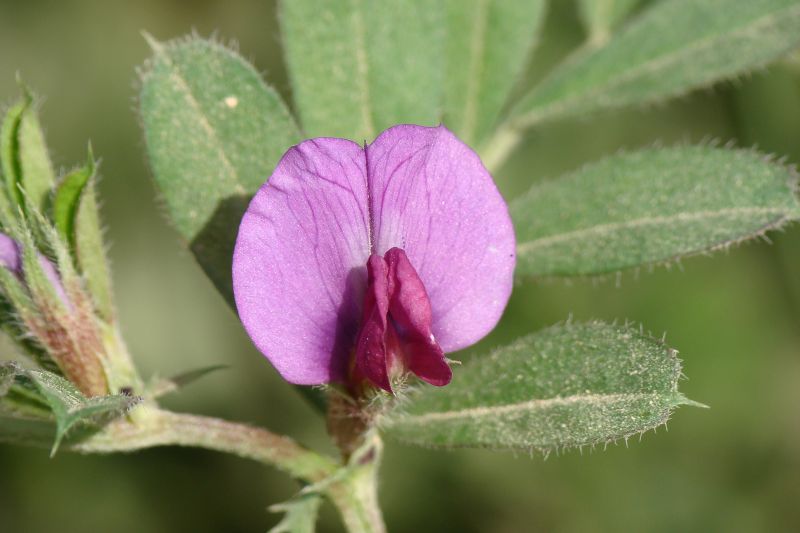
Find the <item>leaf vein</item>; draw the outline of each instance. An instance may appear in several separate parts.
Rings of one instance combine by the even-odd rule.
[[[489,0],[479,0],[474,13],[470,43],[470,52],[469,71],[464,110],[464,121],[463,126],[465,139],[471,139],[477,126],[478,100],[485,59],[485,42],[487,27],[487,14]]]
[[[574,93],[552,105],[541,108],[538,113],[532,112],[522,119],[527,123],[535,122],[542,116],[556,114],[571,106],[575,100],[591,100],[611,91],[640,76],[651,74],[680,61],[685,56],[694,56],[699,52],[715,46],[719,40],[744,37],[763,34],[763,28],[772,25],[777,19],[792,15],[792,7],[769,14],[726,34],[714,34],[698,40],[684,47],[653,58],[637,66],[604,84],[599,84],[589,91]],[[792,6],[797,12],[798,6]]]
[[[668,216],[651,216],[619,222],[608,223],[543,237],[518,244],[517,249],[518,254],[528,253],[533,250],[566,241],[575,240],[591,236],[601,236],[623,230],[655,225],[668,225],[672,223],[701,221],[705,219],[711,219],[730,216],[767,215],[784,215],[788,209],[783,208],[763,207],[736,207],[726,209],[701,211],[689,213],[679,213]]]
[[[366,30],[362,14],[363,8],[363,3],[359,0],[354,0],[354,7],[352,16],[355,36],[355,54],[358,79],[357,83],[359,88],[361,117],[365,128],[364,134],[371,140],[375,135],[375,129],[372,118],[372,113],[370,101],[369,66],[366,49],[366,38],[365,34]]]
[[[474,407],[458,410],[427,413],[420,415],[404,415],[390,422],[390,425],[419,425],[434,422],[439,422],[462,418],[470,418],[513,414],[517,412],[539,410],[562,406],[566,406],[584,403],[595,405],[610,404],[625,401],[636,401],[650,399],[656,396],[656,393],[626,393],[594,394],[588,393],[545,399],[534,399],[517,403],[494,406],[486,406]]]
[[[170,68],[170,77],[174,82],[179,91],[183,93],[186,101],[189,105],[196,113],[198,117],[198,121],[211,139],[214,146],[228,174],[232,179],[235,185],[235,190],[237,194],[246,194],[246,189],[241,182],[237,171],[222,147],[222,143],[214,128],[193,93],[189,85],[180,73],[178,68],[169,56],[166,51],[162,51],[161,56]]]

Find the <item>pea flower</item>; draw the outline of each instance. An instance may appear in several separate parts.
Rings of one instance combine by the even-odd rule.
[[[0,233],[0,267],[4,267],[19,277],[23,277],[22,249],[21,244],[4,233]],[[45,257],[41,255],[37,258],[42,270],[62,303],[67,306],[71,305],[67,297],[58,273],[54,265]]]
[[[6,298],[15,318],[15,326],[23,336],[43,351],[70,381],[86,396],[98,396],[108,394],[108,383],[104,363],[105,355],[101,332],[95,322],[91,299],[76,282],[77,278],[65,282],[54,264],[42,254],[37,255],[40,279],[36,282],[37,273],[29,271],[30,265],[25,264],[22,243],[0,232],[0,267],[12,273],[11,277],[0,277],[0,292]]]
[[[320,138],[306,140],[288,150],[269,179],[254,196],[241,222],[233,258],[233,286],[239,316],[252,341],[289,383],[309,385],[337,382],[354,387],[367,382],[392,393],[392,380],[408,371],[434,386],[446,385],[452,377],[446,354],[472,345],[494,328],[506,306],[512,287],[515,258],[515,237],[506,204],[477,155],[443,126],[433,128],[400,124],[383,132],[370,144],[362,146],[346,139]]]

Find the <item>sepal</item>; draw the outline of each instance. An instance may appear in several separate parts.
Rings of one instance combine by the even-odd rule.
[[[66,379],[54,373],[38,369],[27,369],[14,362],[0,363],[0,441],[17,442],[28,444],[43,444],[43,439],[48,435],[52,445],[51,456],[55,454],[61,444],[67,436],[77,437],[94,432],[113,420],[123,415],[143,400],[139,397],[124,394],[87,397]]]

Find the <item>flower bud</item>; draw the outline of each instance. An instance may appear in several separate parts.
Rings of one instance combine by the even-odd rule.
[[[82,393],[88,396],[100,396],[108,393],[108,382],[102,360],[104,349],[101,335],[95,318],[91,299],[82,286],[77,275],[64,282],[52,262],[37,251],[31,240],[23,244],[0,232],[0,265],[13,275],[0,275],[0,288],[12,307],[23,333],[37,344],[58,367],[67,379],[74,383]]]

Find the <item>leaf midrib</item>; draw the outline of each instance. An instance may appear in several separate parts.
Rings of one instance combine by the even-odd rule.
[[[174,80],[177,87],[183,93],[186,100],[190,107],[195,110],[201,125],[211,139],[211,143],[215,148],[228,174],[233,181],[236,193],[243,195],[248,192],[242,183],[237,170],[223,149],[223,144],[199,102],[193,93],[188,83],[181,74],[180,70],[169,56],[168,51],[161,49],[160,56],[170,69],[170,78]]]
[[[778,215],[785,216],[790,210],[783,207],[738,207],[716,210],[707,210],[688,213],[684,212],[668,216],[649,216],[625,221],[602,224],[558,234],[550,235],[517,244],[517,255],[525,254],[535,249],[566,241],[577,240],[590,236],[602,236],[625,230],[654,225],[667,225],[680,222],[693,222],[705,219],[712,220],[716,218],[731,216],[766,215]]]
[[[695,55],[698,51],[714,46],[718,39],[725,38],[735,38],[760,31],[761,27],[770,24],[781,15],[793,9],[798,10],[800,6],[790,6],[764,16],[746,25],[728,33],[717,33],[698,40],[684,47],[653,58],[649,61],[640,64],[617,77],[612,77],[607,83],[596,85],[590,91],[573,93],[566,98],[557,100],[554,104],[546,105],[533,110],[521,116],[518,120],[523,123],[530,124],[535,122],[544,116],[556,114],[561,110],[571,106],[574,101],[588,100],[614,89],[642,75],[657,71],[665,65],[679,61],[685,55]]]
[[[359,106],[364,129],[365,136],[371,139],[375,137],[375,128],[372,117],[370,86],[369,81],[369,63],[367,55],[366,42],[366,30],[363,18],[363,5],[362,0],[353,0],[353,6],[352,21],[354,28],[355,47],[356,73],[358,77],[357,84],[359,88]]]
[[[595,406],[625,401],[633,402],[648,399],[671,396],[673,392],[663,394],[656,392],[640,392],[638,393],[581,394],[545,399],[535,399],[516,403],[492,406],[484,406],[474,407],[457,410],[426,413],[421,415],[403,415],[394,420],[389,420],[389,425],[422,425],[434,422],[440,422],[463,418],[472,419],[477,417],[496,416],[547,409],[554,407],[567,406],[583,403],[590,404]]]
[[[478,101],[480,90],[480,85],[482,84],[485,59],[485,42],[487,26],[486,15],[488,8],[489,0],[479,0],[473,15],[470,43],[470,56],[466,97],[464,108],[463,130],[465,139],[472,139],[477,127]]]

